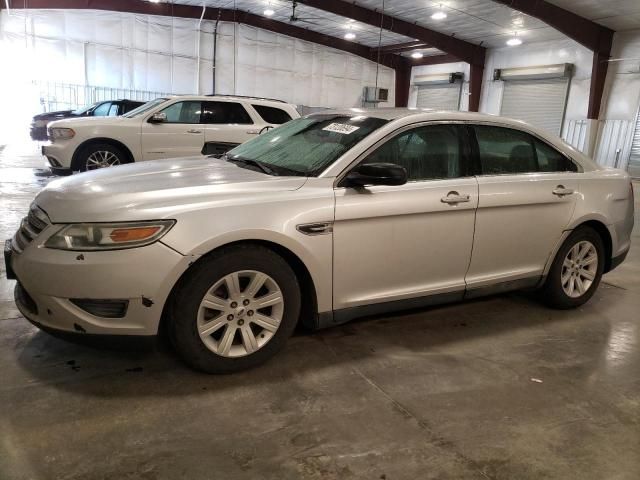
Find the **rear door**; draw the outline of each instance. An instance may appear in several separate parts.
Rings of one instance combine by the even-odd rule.
[[[142,125],[141,143],[144,160],[180,157],[200,155],[204,141],[204,126],[201,119],[202,109],[201,101],[184,100],[176,102],[158,112],[166,114],[166,121],[162,123],[151,123],[147,120]]]
[[[242,104],[238,102],[217,100],[203,102],[204,142],[209,146],[207,153],[217,153],[217,150],[225,151],[246,141],[258,135],[260,129]]]
[[[545,264],[568,224],[574,209],[579,186],[577,166],[568,158],[543,141],[525,132],[501,126],[489,125],[476,125],[469,128],[477,140],[476,145],[482,174],[478,176],[479,198],[474,237],[473,253],[466,279],[469,289],[476,288],[505,281],[520,280],[536,282],[543,271]]]

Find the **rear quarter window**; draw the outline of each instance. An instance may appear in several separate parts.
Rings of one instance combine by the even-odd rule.
[[[274,107],[272,107],[261,105],[252,105],[253,107],[264,121],[271,124],[282,124],[287,122],[291,120],[291,117],[285,110]]]

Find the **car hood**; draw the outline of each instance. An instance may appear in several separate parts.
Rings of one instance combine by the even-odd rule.
[[[138,118],[130,118],[118,116],[100,116],[96,117],[92,116],[75,116],[77,117],[67,118],[55,121],[49,124],[49,127],[80,128],[84,126],[91,128],[98,126],[107,126],[120,125],[124,123],[135,123],[141,120]]]
[[[65,110],[63,111],[46,112],[44,113],[38,114],[33,117],[33,121],[44,120],[53,120],[60,119],[78,116],[71,110]]]
[[[223,204],[262,202],[300,188],[306,182],[306,177],[282,177],[272,176],[222,160],[209,157],[190,157],[177,159],[158,160],[114,167],[75,175],[50,182],[36,197],[36,204],[46,212],[53,223],[82,222],[102,222],[174,218],[182,212],[210,208]]]

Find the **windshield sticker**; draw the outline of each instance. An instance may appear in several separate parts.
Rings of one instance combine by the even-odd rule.
[[[346,124],[336,123],[332,123],[327,126],[321,130],[337,133],[344,134],[350,134],[359,129],[361,127]]]

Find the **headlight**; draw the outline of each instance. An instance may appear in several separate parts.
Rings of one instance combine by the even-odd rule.
[[[153,243],[161,238],[175,224],[175,220],[163,220],[157,221],[118,223],[74,224],[66,225],[48,239],[45,243],[45,247],[55,249],[84,251],[107,250],[121,249],[139,247]]]
[[[59,139],[69,139],[75,137],[75,131],[70,128],[48,128],[48,135],[52,140]]]

